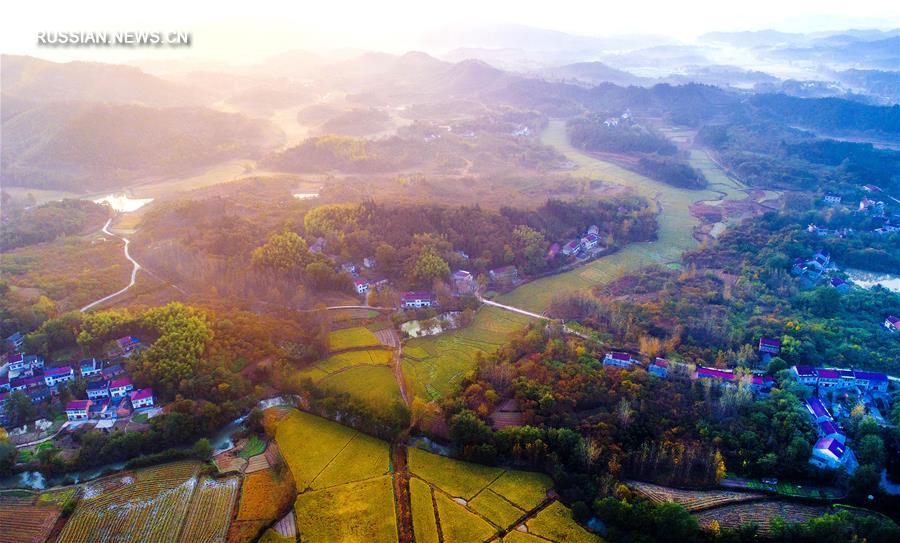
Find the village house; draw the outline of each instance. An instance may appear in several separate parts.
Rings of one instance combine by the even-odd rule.
[[[829,205],[833,205],[840,204],[843,198],[839,195],[833,194],[826,194],[823,199],[823,202]]]
[[[363,260],[363,267],[367,269],[371,269],[375,267],[376,262],[374,257],[365,257]]]
[[[816,368],[809,366],[793,366],[790,373],[800,384],[827,389],[840,389],[856,387],[864,391],[878,391],[883,392],[888,390],[889,380],[885,373],[856,370],[832,368]]]
[[[29,377],[22,377],[10,380],[10,387],[12,391],[22,391],[39,387],[45,385],[43,376],[31,376]]]
[[[594,235],[599,236],[599,232],[600,232],[599,226],[595,225],[591,225],[587,230],[587,234],[590,235]]]
[[[124,373],[124,369],[121,364],[117,364],[108,367],[101,370],[101,376],[105,379],[109,380],[120,375]]]
[[[840,293],[847,293],[850,289],[850,284],[844,280],[838,277],[833,277],[830,282],[831,287],[838,291]]]
[[[518,271],[515,266],[509,265],[511,266],[505,266],[493,269],[489,271],[489,276],[492,282],[503,284],[510,284],[515,283],[518,279]]]
[[[124,336],[116,340],[117,349],[120,356],[130,356],[132,352],[140,346],[140,342],[138,338],[131,336]]]
[[[830,438],[820,438],[813,448],[812,456],[808,462],[820,468],[834,470],[844,467],[848,473],[854,473],[856,466],[856,460],[852,453],[846,446],[836,439]]]
[[[776,356],[780,353],[781,341],[777,339],[761,337],[758,344],[758,352],[765,362],[772,357]]]
[[[9,358],[8,365],[8,371],[11,378],[16,376],[23,375],[31,376],[34,375],[34,370],[43,368],[45,364],[43,356],[37,355],[30,355],[16,354]]]
[[[122,378],[120,379],[116,379],[110,382],[109,389],[110,397],[114,398],[124,396],[134,388],[129,378]]]
[[[70,366],[60,366],[62,367],[50,368],[44,371],[44,380],[47,386],[55,386],[60,383],[74,380],[75,377],[73,368]]]
[[[817,382],[817,372],[812,366],[796,365],[791,368],[792,374],[797,381],[802,384],[811,386],[815,386]]]
[[[154,399],[153,390],[149,388],[141,389],[135,390],[129,393],[131,404],[134,409],[138,409],[146,407],[152,407],[154,404]]]
[[[649,367],[648,371],[652,374],[658,377],[663,378],[667,378],[668,374],[669,362],[665,359],[657,357],[654,361]]]
[[[69,421],[80,421],[87,420],[89,416],[88,414],[92,403],[92,400],[76,400],[68,403],[65,409],[67,417]]]
[[[892,315],[888,315],[884,322],[884,327],[892,332],[897,331],[900,327],[900,319],[896,316]]]
[[[858,211],[860,212],[873,217],[883,217],[885,212],[885,205],[883,201],[876,201],[865,197],[860,201]]]
[[[839,429],[833,421],[827,420],[829,421],[824,421],[817,424],[817,432],[820,437],[834,439],[838,441],[842,444],[846,443],[846,437]]]
[[[353,281],[357,294],[362,294],[366,293],[369,289],[369,282],[364,279],[357,279]]]
[[[430,307],[435,304],[434,296],[431,292],[425,291],[410,291],[408,292],[404,292],[401,296],[401,306],[404,308],[421,308]]]
[[[590,233],[581,238],[581,244],[584,250],[590,250],[598,246],[600,240],[598,234],[590,234]]]
[[[452,279],[456,292],[461,295],[473,295],[477,290],[478,286],[472,273],[466,270],[459,269],[452,274]]]
[[[25,337],[22,333],[18,331],[4,339],[10,348],[16,351],[21,351],[24,345]]]
[[[805,406],[815,423],[818,424],[827,421],[832,421],[833,419],[823,402],[818,397],[813,397],[806,400]]]
[[[100,375],[103,368],[103,363],[95,358],[81,360],[79,364],[80,372],[83,378],[87,378],[93,376]]]
[[[118,396],[93,402],[89,410],[89,418],[105,420],[113,420],[130,415],[132,411],[130,400],[128,396]]]
[[[606,354],[603,360],[603,366],[612,366],[628,368],[637,362],[630,354],[623,352],[619,352],[613,351]]]
[[[51,395],[51,390],[46,387],[39,387],[28,391],[27,390],[26,395],[32,404],[37,404],[50,399]]]
[[[578,252],[582,248],[580,240],[573,239],[568,242],[563,246],[562,251],[564,256],[570,256]]]
[[[92,400],[109,397],[109,386],[110,382],[107,380],[98,380],[87,383],[85,388],[88,398]]]

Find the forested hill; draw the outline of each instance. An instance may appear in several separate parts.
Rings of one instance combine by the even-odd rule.
[[[254,158],[281,140],[282,134],[268,122],[250,119],[239,114],[223,113],[201,108],[157,108],[137,105],[60,102],[32,107],[4,120],[2,128],[2,176],[5,185],[68,190],[78,192],[113,188],[130,179],[146,176],[183,173],[233,158]]]

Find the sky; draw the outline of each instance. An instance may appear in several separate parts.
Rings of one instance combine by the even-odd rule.
[[[199,2],[183,0],[157,0],[142,3],[102,0],[74,2],[70,0],[52,1],[30,0],[7,7],[0,23],[0,52],[33,55],[58,60],[80,58],[105,61],[123,61],[137,57],[251,62],[269,55],[293,49],[361,48],[397,52],[421,48],[422,37],[448,25],[480,23],[514,23],[582,35],[661,34],[689,41],[703,32],[772,29],[794,32],[803,32],[852,28],[895,28],[900,26],[900,2],[881,0],[757,0],[750,2],[731,2],[727,0],[634,0],[612,2],[561,0],[459,0],[438,2],[431,0],[348,0],[276,2],[271,0]],[[133,31],[184,31],[192,33],[191,49],[144,49],[37,48],[37,32],[110,31]]]

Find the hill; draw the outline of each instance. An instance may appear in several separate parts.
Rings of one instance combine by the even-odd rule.
[[[258,156],[263,151],[280,142],[281,134],[267,122],[249,119],[237,114],[223,113],[196,107],[160,108],[136,105],[60,102],[28,108],[3,122],[2,175],[5,185],[61,189],[82,192],[118,187],[130,180],[148,176],[162,176],[188,172],[229,159]]]

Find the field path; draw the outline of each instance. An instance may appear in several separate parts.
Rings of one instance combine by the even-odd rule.
[[[133,266],[130,281],[128,285],[118,291],[90,303],[80,309],[80,312],[87,312],[92,308],[111,299],[116,297],[125,292],[135,285],[137,273],[141,268],[140,264],[132,258],[129,252],[129,245],[130,241],[128,238],[112,233],[109,229],[112,219],[109,219],[102,228],[102,232],[110,236],[119,238],[124,241],[124,254],[126,258]]]

